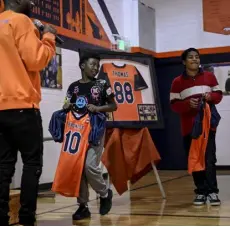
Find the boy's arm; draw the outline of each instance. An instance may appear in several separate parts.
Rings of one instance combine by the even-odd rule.
[[[97,112],[112,112],[117,110],[117,105],[114,99],[114,97],[109,98],[107,99],[108,103],[108,104],[101,106],[99,106]]]
[[[177,79],[173,79],[175,80],[172,82],[170,94],[170,106],[173,111],[179,114],[184,114],[182,113],[189,112],[191,110],[190,105],[190,99],[184,100],[181,99],[180,90],[180,84]]]
[[[94,112],[112,112],[117,110],[117,105],[114,99],[114,95],[115,96],[110,85],[107,83],[106,82],[104,88],[104,92],[106,99],[106,103],[108,104],[101,106],[97,106],[90,104],[88,106],[89,111]]]
[[[213,104],[215,104],[215,105],[220,103],[223,97],[223,94],[220,88],[217,80],[215,75],[214,74],[210,74],[211,87],[212,91],[209,93],[207,101]]]
[[[71,105],[71,101],[73,94],[73,85],[71,84],[68,88],[64,101],[63,109],[70,109],[70,108],[72,104]]]

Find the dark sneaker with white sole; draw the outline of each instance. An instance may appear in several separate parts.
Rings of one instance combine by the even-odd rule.
[[[221,205],[221,202],[218,196],[218,194],[214,193],[212,193],[208,195],[207,198],[210,204],[210,205],[214,206],[218,206]]]
[[[72,219],[73,221],[77,221],[88,218],[92,215],[91,214],[87,206],[79,206],[78,210],[72,215]]]
[[[203,195],[197,194],[193,202],[193,204],[197,206],[204,205],[205,204],[207,199],[205,195]]]

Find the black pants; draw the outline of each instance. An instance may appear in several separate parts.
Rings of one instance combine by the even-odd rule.
[[[14,110],[0,111],[0,225],[8,225],[9,217],[8,218],[9,206],[9,192],[10,186],[15,170],[15,166],[17,159],[17,153],[20,151],[23,163],[23,172],[21,182],[21,192],[20,199],[21,207],[19,213],[19,222],[23,225],[33,225],[35,221],[35,216],[37,203],[37,199],[39,179],[42,171],[43,147],[43,136],[41,115],[39,110],[33,109],[25,109],[21,110]]]
[[[196,188],[195,191],[196,194],[208,195],[210,193],[219,193],[218,186],[217,187],[216,168],[216,145],[215,141],[216,133],[215,131],[210,131],[206,150],[205,159],[205,167],[206,167],[205,171],[193,172],[193,177]],[[190,135],[184,137],[184,146],[187,153],[188,155],[192,139]]]

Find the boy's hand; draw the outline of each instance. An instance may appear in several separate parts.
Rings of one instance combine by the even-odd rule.
[[[99,112],[99,107],[92,104],[88,104],[87,107],[89,111],[95,113],[95,112]]]
[[[211,94],[210,93],[206,93],[205,92],[204,97],[207,102],[211,101]]]
[[[190,107],[194,109],[198,108],[199,103],[199,99],[197,98],[191,98],[190,101]]]
[[[72,106],[72,104],[70,103],[66,103],[63,105],[63,109],[67,110],[71,108]]]

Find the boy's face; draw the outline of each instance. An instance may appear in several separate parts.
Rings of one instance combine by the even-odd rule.
[[[200,65],[200,58],[198,53],[194,51],[190,51],[192,52],[189,52],[185,61],[183,62],[187,69],[194,70],[198,70]]]
[[[99,70],[99,61],[98,59],[90,58],[83,64],[83,70],[85,74],[88,78],[93,78],[98,74]]]

